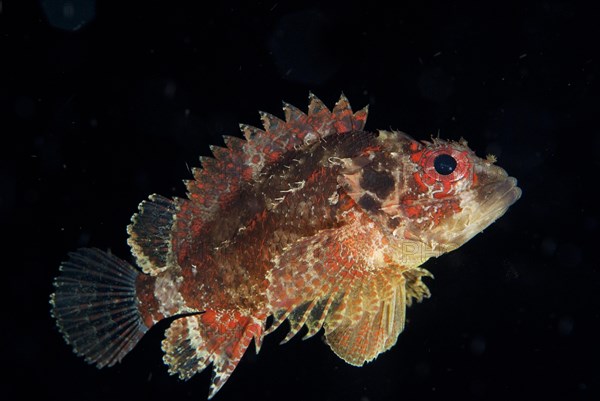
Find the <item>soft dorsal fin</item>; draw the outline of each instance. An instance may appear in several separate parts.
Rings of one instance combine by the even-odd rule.
[[[127,228],[129,236],[128,243],[130,246],[138,264],[146,274],[156,275],[162,271],[166,270],[171,263],[172,253],[170,247],[170,240],[175,216],[177,212],[177,208],[174,202],[166,198],[159,195],[154,194],[149,196],[149,199],[141,202],[138,207],[138,212],[132,216],[131,223]]]

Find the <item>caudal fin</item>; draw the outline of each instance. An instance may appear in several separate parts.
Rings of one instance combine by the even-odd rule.
[[[137,343],[148,329],[143,322],[137,307],[136,286],[136,278],[139,273],[133,266],[109,253],[97,249],[83,248],[69,254],[69,259],[60,266],[60,275],[54,280],[55,293],[50,296],[51,312],[56,321],[59,330],[63,335],[66,342],[72,346],[75,353],[85,358],[86,362],[97,365],[97,367],[111,366],[120,361]]]

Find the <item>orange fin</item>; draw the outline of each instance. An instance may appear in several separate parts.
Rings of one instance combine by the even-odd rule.
[[[389,271],[380,273],[360,282],[355,282],[353,287],[347,296],[346,308],[339,311],[339,315],[333,325],[326,322],[325,327],[325,341],[340,358],[353,365],[360,366],[374,359],[381,353],[391,348],[396,342],[398,336],[404,327],[405,321],[406,299],[404,280]],[[385,277],[386,273],[390,273],[393,277]]]
[[[325,339],[335,353],[350,364],[359,366],[374,359],[381,353],[391,348],[396,342],[398,335],[404,329],[406,308],[412,304],[413,299],[419,302],[430,296],[429,290],[422,281],[422,276],[434,277],[429,271],[421,268],[415,268],[402,272],[402,277],[394,277],[397,272],[382,272],[368,280],[361,281],[348,296],[354,301],[348,302],[347,308],[336,325],[325,325]]]
[[[228,379],[242,357],[251,341],[254,337],[258,351],[263,330],[264,320],[242,314],[236,311],[213,311],[209,310],[204,313],[180,318],[174,321],[166,332],[166,337],[162,343],[165,363],[169,366],[169,373],[176,374],[182,379],[186,380],[205,369],[209,364],[213,363],[213,372],[209,394],[209,399],[213,397]]]
[[[309,328],[305,338],[315,334],[324,326],[326,340],[336,354],[352,365],[360,365],[375,358],[379,354],[393,346],[404,326],[406,302],[405,278],[401,267],[393,264],[381,266],[375,263],[368,249],[377,249],[372,241],[382,241],[367,226],[357,220],[353,223],[336,229],[324,230],[312,237],[302,239],[275,260],[275,267],[268,274],[269,285],[267,295],[274,320],[267,333],[272,332],[287,319],[290,323],[290,330],[283,342],[287,341],[300,331],[303,326]]]

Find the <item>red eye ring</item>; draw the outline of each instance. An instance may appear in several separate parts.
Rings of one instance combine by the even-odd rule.
[[[467,152],[463,151],[458,151],[450,147],[446,147],[428,151],[424,153],[420,161],[420,164],[423,168],[424,173],[431,178],[437,181],[446,182],[454,182],[460,180],[466,175],[470,168],[470,163],[468,157]],[[441,174],[436,171],[435,162],[436,158],[441,155],[450,155],[456,162],[456,166],[452,172],[446,175]]]

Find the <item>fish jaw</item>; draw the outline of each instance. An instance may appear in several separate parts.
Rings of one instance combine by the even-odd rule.
[[[431,241],[446,252],[456,249],[484,230],[499,218],[521,197],[522,191],[517,185],[517,179],[506,175],[504,178],[465,192],[461,195],[460,207],[461,211],[453,215],[433,231]]]

